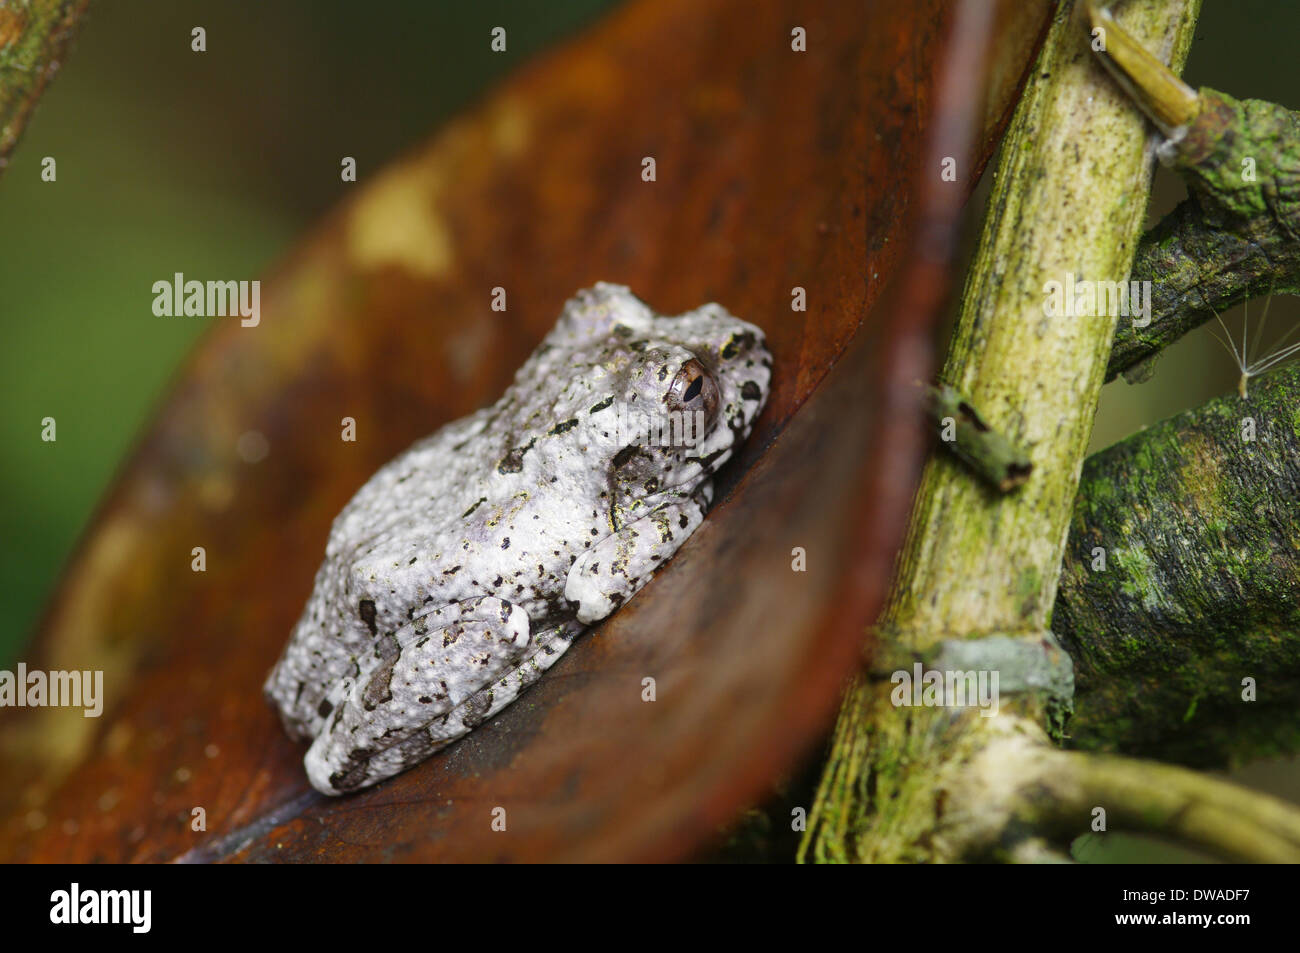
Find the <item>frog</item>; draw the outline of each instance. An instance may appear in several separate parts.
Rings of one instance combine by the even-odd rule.
[[[659,315],[622,285],[600,282],[574,295],[498,401],[425,436],[374,473],[335,518],[309,598],[262,690],[291,738],[310,743],[303,761],[309,784],[325,795],[341,795],[371,786],[420,763],[493,718],[539,679],[584,632],[631,600],[701,524],[713,500],[714,475],[746,439],[769,397],[773,362],[762,330],[713,302],[677,315]]]

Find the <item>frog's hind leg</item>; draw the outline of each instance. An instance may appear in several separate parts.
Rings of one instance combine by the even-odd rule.
[[[366,761],[365,773],[354,788],[363,788],[412,767],[461,738],[479,725],[494,717],[540,679],[543,672],[555,663],[584,629],[580,624],[571,623],[539,636],[535,641],[541,646],[517,668],[490,686],[480,690],[451,712],[436,718],[413,736],[369,757]]]
[[[530,622],[523,608],[497,598],[486,596],[438,608],[416,618],[395,633],[397,652],[358,679],[345,679],[327,701],[333,708],[303,761],[311,784],[325,794],[339,794],[372,784],[415,764],[452,739],[438,733],[436,724],[486,687],[517,670],[536,648],[530,637]]]
[[[453,742],[455,738],[436,740],[430,737],[430,731],[426,728],[413,736],[386,749],[364,759],[364,770],[357,770],[349,780],[356,779],[357,783],[346,790],[358,790],[400,773],[421,762]]]

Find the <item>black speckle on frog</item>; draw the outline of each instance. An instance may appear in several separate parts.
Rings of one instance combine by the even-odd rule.
[[[523,446],[512,448],[500,461],[497,466],[498,473],[504,475],[522,472],[524,461],[524,455],[535,445],[536,437]]]
[[[361,619],[368,629],[372,636],[377,635],[376,618],[376,607],[374,601],[369,599],[363,599],[358,604],[358,612]]]

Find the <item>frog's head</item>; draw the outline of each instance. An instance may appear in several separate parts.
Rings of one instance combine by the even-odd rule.
[[[602,417],[601,468],[608,473],[620,509],[667,491],[687,495],[707,480],[747,437],[769,394],[772,362],[761,329],[734,316],[721,306],[711,303],[677,316],[658,316],[624,287],[601,283],[573,298],[555,332],[570,353],[588,358],[603,354],[603,389],[612,403]]]

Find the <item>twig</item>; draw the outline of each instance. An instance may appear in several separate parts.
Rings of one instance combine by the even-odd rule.
[[[1300,863],[1300,810],[1280,800],[1179,767],[1114,756],[1061,751],[1042,738],[1016,732],[997,735],[963,763],[963,776],[940,787],[949,794],[939,835],[951,855],[968,858],[993,855],[1008,838],[1026,829],[1053,834],[1062,844],[1089,830],[1104,810],[1105,829],[1149,832],[1163,835],[1228,860]]]
[[[89,0],[0,0],[0,172],[4,169],[31,117],[42,92],[59,68],[69,42],[79,21],[89,4]]]
[[[998,431],[988,425],[970,400],[948,385],[927,387],[926,411],[939,436],[941,444],[951,451],[977,475],[997,491],[1005,493],[1023,484],[1032,473],[1033,467],[1027,453]]]
[[[1196,94],[1169,69],[1149,55],[1095,2],[1087,4],[1094,25],[1104,31],[1106,49],[1097,54],[1166,138],[1159,155],[1186,180],[1190,196],[1141,239],[1133,265],[1132,280],[1151,283],[1151,310],[1136,324],[1131,316],[1121,316],[1107,371],[1108,380],[1135,367],[1232,304],[1270,292],[1300,294],[1300,114],[1266,101],[1240,100],[1205,87]]]

